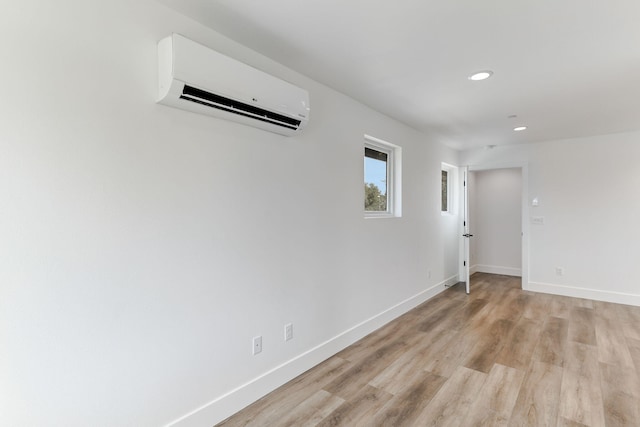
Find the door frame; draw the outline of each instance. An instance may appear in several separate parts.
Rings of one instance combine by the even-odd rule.
[[[522,258],[521,262],[522,276],[522,290],[530,290],[529,281],[529,233],[530,229],[529,224],[529,183],[528,162],[520,161],[507,162],[485,163],[471,165],[467,165],[467,170],[471,172],[500,169],[515,168],[520,168],[522,177],[521,212],[521,228],[522,232],[521,249]],[[465,233],[463,223],[463,214],[459,222],[459,252],[460,256],[459,269],[459,278],[465,277],[465,268],[463,264],[465,256],[465,237],[461,236]],[[459,167],[461,175],[460,184],[461,194],[464,198],[464,176],[462,171],[465,170],[465,166]]]
[[[463,224],[462,239],[464,248],[463,249],[463,266],[465,282],[465,288],[466,294],[470,294],[470,286],[471,264],[470,260],[471,246],[471,241],[469,236],[467,236],[470,232],[469,209],[469,196],[468,192],[469,186],[466,184],[469,179],[470,168],[466,165],[463,169],[463,209],[462,216]]]

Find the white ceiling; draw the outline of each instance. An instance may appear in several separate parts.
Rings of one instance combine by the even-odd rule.
[[[436,137],[442,142],[457,149],[540,141],[619,132],[640,129],[640,0],[237,0],[158,0],[168,6],[259,52],[268,57],[348,95],[375,109]],[[483,82],[471,82],[467,78],[473,71],[492,69],[495,76]],[[511,128],[525,124],[529,130],[516,133]]]

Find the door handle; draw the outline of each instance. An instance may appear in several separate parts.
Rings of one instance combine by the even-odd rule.
[[[468,233],[464,234],[461,236],[466,237],[468,238],[473,237],[473,235]]]

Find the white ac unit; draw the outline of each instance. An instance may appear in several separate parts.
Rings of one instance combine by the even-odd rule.
[[[308,122],[310,110],[308,91],[226,56],[177,34],[173,34],[158,43],[159,71],[159,103],[190,111],[231,120],[283,135],[290,136],[300,131]]]

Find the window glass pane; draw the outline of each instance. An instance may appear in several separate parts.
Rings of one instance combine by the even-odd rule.
[[[448,171],[443,170],[442,173],[442,187],[441,192],[442,196],[441,209],[444,212],[448,211]]]
[[[387,211],[387,191],[388,169],[388,154],[365,146],[364,169],[365,211]]]

